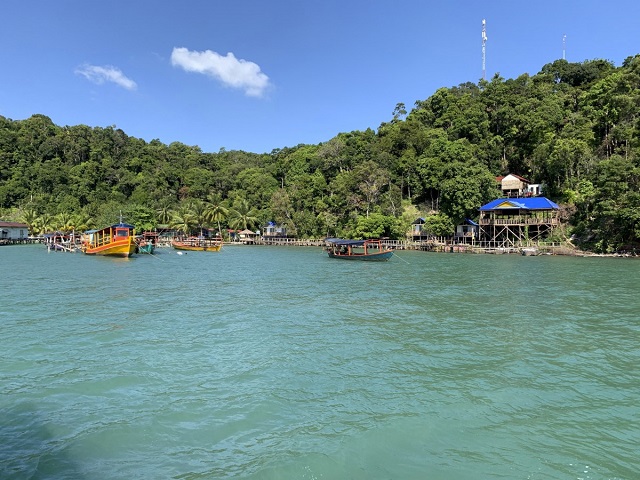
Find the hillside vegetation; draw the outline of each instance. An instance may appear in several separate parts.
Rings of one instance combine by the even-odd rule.
[[[545,195],[563,206],[565,225],[559,235],[572,238],[584,248],[607,252],[639,246],[640,236],[640,55],[627,58],[619,68],[602,59],[570,64],[562,59],[544,66],[539,73],[506,80],[498,75],[489,80],[442,88],[409,109],[398,103],[390,120],[371,130],[341,133],[321,144],[286,147],[264,155],[238,151],[203,152],[198,146],[135,139],[116,127],[56,126],[45,114],[18,121],[0,117],[0,218],[27,222],[33,233],[55,229],[80,230],[116,222],[121,211],[125,220],[143,230],[165,223],[188,232],[200,227],[256,229],[270,221],[287,226],[289,233],[303,238],[337,236],[403,238],[416,216],[426,217],[428,227],[437,235],[450,233],[461,219],[477,217],[478,207],[500,195],[495,176],[514,173],[546,186]]]

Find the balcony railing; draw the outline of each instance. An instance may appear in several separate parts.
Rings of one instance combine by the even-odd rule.
[[[559,225],[559,219],[554,217],[541,218],[529,217],[516,217],[512,218],[482,218],[478,221],[480,225]]]

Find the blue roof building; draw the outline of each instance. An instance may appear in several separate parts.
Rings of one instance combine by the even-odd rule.
[[[480,211],[487,211],[505,209],[541,210],[559,210],[559,205],[544,197],[528,197],[526,198],[507,198],[497,199],[481,207],[480,206]]]
[[[527,198],[500,198],[480,207],[479,230],[478,240],[486,246],[492,248],[505,248],[529,246],[547,238],[559,224],[559,205],[544,197],[529,197]]]

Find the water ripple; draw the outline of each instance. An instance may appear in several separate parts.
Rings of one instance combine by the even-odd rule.
[[[640,441],[637,424],[639,338],[638,262],[601,259],[432,254],[398,251],[399,260],[374,265],[329,260],[319,249],[239,247],[212,254],[178,256],[164,249],[154,258],[140,257],[122,261],[51,253],[39,247],[0,248],[6,281],[1,292],[0,383],[0,478],[310,478],[425,478],[438,479],[515,478],[633,479],[640,468],[635,452]]]

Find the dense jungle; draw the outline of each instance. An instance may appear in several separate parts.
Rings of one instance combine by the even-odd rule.
[[[619,68],[608,60],[589,60],[574,64],[561,59],[543,66],[539,73],[506,80],[497,74],[491,79],[438,90],[409,109],[399,102],[388,119],[375,130],[344,132],[318,145],[301,144],[261,154],[239,151],[203,152],[199,147],[130,137],[117,127],[57,126],[44,114],[36,114],[22,121],[0,117],[0,218],[28,223],[31,235],[54,230],[79,231],[116,223],[120,216],[143,231],[163,225],[189,233],[205,227],[225,233],[229,229],[259,229],[270,221],[286,227],[288,234],[304,239],[329,236],[405,238],[415,218],[424,217],[427,231],[440,236],[454,233],[455,225],[467,218],[477,218],[479,206],[501,196],[496,177],[512,173],[544,185],[544,195],[561,205],[563,226],[554,233],[554,241],[567,241],[582,249],[606,253],[640,248],[640,55],[627,57]]]

